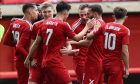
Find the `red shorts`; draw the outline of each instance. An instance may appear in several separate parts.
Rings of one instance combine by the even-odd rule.
[[[106,73],[107,79],[107,83],[110,84],[123,84],[123,80],[124,68],[123,63],[118,61],[119,62],[115,61],[111,61],[113,62],[104,63],[103,66],[105,75]]]
[[[76,61],[75,66],[76,64],[76,68],[75,71],[77,76],[78,82],[82,83],[83,79],[83,77],[85,66],[85,61]]]
[[[24,61],[16,61],[16,65],[17,73],[17,81],[18,83],[16,84],[28,84],[29,71],[24,65]]]
[[[29,73],[29,81],[39,83],[37,84],[42,84],[44,78],[43,73],[41,67],[31,67]]]
[[[91,62],[87,61],[85,65],[85,73],[84,82],[83,80],[84,84],[100,84],[98,83],[103,84],[103,81],[100,80],[102,73],[102,62]]]
[[[61,68],[63,67],[59,68],[61,67],[46,67],[43,69],[45,76],[45,78],[48,78],[44,80],[49,80],[45,82],[48,82],[45,84],[66,84],[70,82],[71,82],[70,76],[67,69],[65,68]]]

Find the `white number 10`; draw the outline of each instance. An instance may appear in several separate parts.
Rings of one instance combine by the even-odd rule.
[[[105,32],[104,36],[105,34],[105,42],[104,47],[105,49],[114,50],[116,45],[116,35],[112,33],[109,33]],[[112,41],[112,42],[111,43],[111,41]]]
[[[53,33],[53,29],[47,29],[46,33],[48,34],[48,38],[47,39],[46,44],[47,46],[49,41],[51,37],[51,36]]]

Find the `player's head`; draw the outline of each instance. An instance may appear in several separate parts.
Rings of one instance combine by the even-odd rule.
[[[127,10],[125,8],[121,7],[115,7],[113,11],[113,12],[115,19],[120,20],[121,19],[125,19],[127,14]]]
[[[56,7],[57,14],[61,15],[62,17],[63,15],[63,20],[66,20],[67,19],[69,15],[69,11],[71,8],[72,7],[68,4],[62,1],[58,3]]]
[[[32,19],[32,20],[36,20],[38,17],[38,12],[39,14],[38,9],[36,5],[37,4],[30,3],[26,3],[28,4],[24,4],[22,8],[22,10],[24,14],[25,15],[26,15]]]
[[[48,3],[43,3],[41,7],[42,14],[45,19],[49,18],[53,18],[54,10],[54,8],[52,4]]]
[[[35,21],[39,21],[45,18],[43,17],[40,4],[35,3],[38,9],[38,13],[39,11],[38,15],[38,19]]]
[[[102,16],[103,10],[101,6],[101,5],[96,4],[94,5],[90,5],[89,8],[88,14],[89,18],[97,18]]]
[[[0,7],[0,19],[2,19],[2,12]]]
[[[81,19],[86,20],[87,20],[88,16],[87,18],[88,8],[88,4],[83,4],[79,6],[79,15]]]

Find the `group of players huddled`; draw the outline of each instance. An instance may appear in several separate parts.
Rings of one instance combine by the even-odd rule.
[[[85,4],[80,5],[78,10],[79,14],[79,19],[75,21],[71,26],[66,21],[69,15],[69,11],[72,7],[67,3],[62,1],[56,4],[56,12],[57,12],[55,17],[53,17],[55,9],[51,3],[44,3],[40,5],[41,12],[39,11],[37,5],[32,3],[24,4],[22,8],[24,15],[22,19],[19,18],[13,19],[4,37],[4,44],[10,46],[15,47],[16,66],[17,72],[18,77],[17,78],[18,84],[73,84],[67,69],[64,65],[63,61],[62,56],[69,55],[73,56],[73,61],[75,65],[75,70],[77,77],[78,82],[81,84],[104,84],[104,75],[106,78],[106,84],[123,84],[123,77],[127,78],[129,74],[129,64],[128,60],[129,56],[128,48],[130,32],[128,28],[123,25],[124,22],[127,17],[127,9],[120,7],[115,7],[113,10],[113,14],[114,22],[105,23],[102,17],[103,10],[100,4],[95,4],[91,5]],[[40,21],[36,21],[41,14],[44,18]]]

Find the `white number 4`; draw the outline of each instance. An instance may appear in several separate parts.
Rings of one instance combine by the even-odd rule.
[[[48,39],[47,37],[46,45],[48,45],[50,39],[52,34],[53,34],[53,29],[47,29],[46,33],[48,34]]]
[[[104,36],[105,34],[105,42],[104,47],[105,49],[114,50],[116,45],[116,35],[112,33],[108,34],[110,33],[105,32]]]

